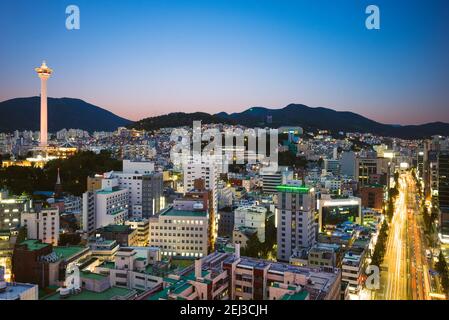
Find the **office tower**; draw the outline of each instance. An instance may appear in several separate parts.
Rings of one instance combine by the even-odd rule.
[[[287,262],[295,251],[304,248],[308,248],[316,242],[316,224],[315,220],[316,204],[314,189],[300,184],[298,181],[288,181],[286,184],[277,186],[278,194],[276,208],[277,238],[278,251],[277,256],[278,260]]]
[[[218,195],[217,191],[218,181],[218,169],[216,164],[212,158],[210,159],[204,159],[198,160],[192,159],[188,161],[185,165],[183,170],[184,178],[184,191],[187,192],[194,188],[195,180],[200,179],[204,180],[204,185],[205,189],[212,191],[213,195],[213,207],[215,212],[217,212],[218,204]]]
[[[207,158],[203,157],[201,160],[195,159],[196,158],[190,159],[185,163],[183,168],[184,184],[184,189],[186,196],[193,191],[211,191],[210,200],[208,203],[208,215],[207,215],[209,223],[209,250],[214,250],[215,242],[218,232],[219,217],[218,212],[218,194],[217,190],[218,186],[219,168],[216,161],[213,157]]]
[[[441,152],[438,156],[438,202],[440,213],[440,240],[444,243],[449,243],[449,152]]]
[[[40,146],[46,148],[48,143],[47,138],[48,127],[47,122],[48,124],[47,105],[47,81],[50,77],[53,72],[54,71],[46,66],[45,60],[40,67],[34,69],[41,80],[41,99],[40,122]]]
[[[168,257],[195,258],[207,255],[209,238],[208,235],[208,214],[201,202],[197,201],[183,201],[182,204],[177,204],[176,199],[174,204],[165,209],[158,215],[150,218],[150,246],[160,248],[163,255]]]
[[[389,163],[391,160],[387,158],[371,157],[357,157],[356,162],[355,179],[358,181],[360,186],[364,186],[364,185],[373,183],[375,180],[379,180],[381,176],[387,176],[389,169]]]
[[[424,151],[420,149],[417,153],[417,174],[419,178],[423,179],[424,167]]]
[[[340,165],[340,173],[345,176],[351,177],[355,177],[356,160],[356,156],[354,152],[352,151],[346,151],[341,154]]]
[[[114,171],[104,174],[104,179],[117,179],[119,188],[127,189],[129,193],[129,201],[128,208],[130,217],[141,218],[148,218],[158,213],[161,209],[165,207],[165,199],[163,195],[163,173],[154,171],[154,163],[145,161],[137,161],[123,160],[123,172],[118,172]]]

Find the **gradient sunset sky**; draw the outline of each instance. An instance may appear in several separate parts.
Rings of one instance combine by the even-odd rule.
[[[273,1],[263,0],[95,0],[6,0],[0,2],[0,100],[39,95],[39,80],[33,69],[45,59],[55,73],[49,81],[49,96],[79,98],[133,120],[176,111],[239,112],[253,106],[280,108],[292,102],[356,112],[383,123],[410,124],[449,120],[449,1],[375,0],[368,1],[346,0]],[[65,28],[65,8],[71,4],[79,5],[81,13],[81,30],[69,31]],[[365,25],[365,9],[368,4],[379,5],[381,14],[381,30],[366,30]]]

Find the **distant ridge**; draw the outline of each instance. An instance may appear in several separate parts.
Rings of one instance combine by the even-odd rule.
[[[325,129],[334,132],[353,132],[370,133],[378,135],[410,139],[426,138],[435,135],[440,135],[449,136],[449,123],[436,122],[419,125],[409,125],[403,126],[397,125],[383,124],[369,119],[353,112],[341,111],[336,111],[332,109],[320,107],[313,108],[302,104],[290,104],[281,109],[270,109],[262,107],[253,107],[239,113],[230,113],[222,112],[212,115],[205,113],[173,113],[161,116],[149,118],[139,121],[129,126],[141,129],[153,130],[165,127],[187,126],[191,126],[193,120],[202,120],[203,123],[214,123],[219,122],[243,125],[249,127],[271,127],[275,128],[283,126],[300,126],[307,130]]]
[[[67,98],[48,98],[49,132],[55,132],[64,128],[68,129],[73,128],[82,129],[90,132],[97,131],[113,131],[122,126],[150,131],[166,127],[192,126],[193,121],[200,120],[203,124],[218,123],[243,125],[249,127],[261,127],[300,126],[307,130],[327,129],[333,132],[357,132],[409,139],[425,138],[434,135],[449,136],[449,123],[437,122],[415,125],[407,125],[385,124],[377,122],[355,113],[320,107],[311,107],[301,104],[290,104],[280,109],[271,109],[263,107],[253,107],[239,113],[230,113],[222,112],[215,114],[211,114],[203,112],[187,113],[179,112],[153,117],[146,118],[135,122],[120,117],[106,110],[79,99]],[[30,97],[28,98],[18,98],[0,102],[0,132],[8,132],[28,130],[39,131],[40,97]]]
[[[48,98],[48,131],[55,132],[65,128],[68,129],[72,128],[85,130],[90,132],[97,131],[115,131],[118,127],[129,125],[131,121],[118,116],[106,110],[79,99],[67,98]],[[28,130],[38,131],[40,124],[40,97],[29,97],[27,98],[17,98],[0,102],[0,132],[8,132]]]
[[[230,124],[235,124],[236,122],[235,120],[223,118],[218,115],[212,115],[207,113],[201,112],[189,113],[178,112],[174,113],[170,113],[170,114],[146,118],[129,125],[129,127],[136,129],[142,130],[142,129],[150,131],[155,130],[162,128],[168,128],[186,126],[192,127],[194,121],[200,121],[204,124],[217,124],[221,123]]]

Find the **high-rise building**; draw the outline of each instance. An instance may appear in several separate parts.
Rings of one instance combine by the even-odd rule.
[[[345,176],[351,177],[355,177],[356,165],[356,156],[354,152],[352,151],[345,151],[347,152],[342,152],[340,162],[340,173]]]
[[[119,187],[123,189],[127,189],[129,194],[129,203],[128,208],[130,217],[144,218],[148,218],[154,215],[165,207],[165,199],[163,195],[163,173],[154,171],[154,163],[145,161],[138,161],[123,160],[123,172],[118,172],[114,171],[104,174],[104,179],[117,179]]]
[[[315,219],[316,207],[315,193],[313,188],[302,185],[297,181],[288,181],[287,184],[277,186],[278,194],[276,208],[277,240],[277,256],[278,260],[288,262],[291,256],[294,252],[303,248],[308,248],[315,243],[317,231]]]
[[[217,191],[219,174],[218,173],[218,167],[213,159],[206,159],[202,158],[201,160],[192,159],[188,161],[185,165],[183,169],[184,181],[184,191],[187,192],[193,188],[194,190],[195,180],[202,179],[204,182],[204,186],[206,190],[211,190],[213,195],[213,200],[212,204],[215,212],[217,212],[218,206],[218,195]]]
[[[119,187],[117,179],[103,179],[102,189],[93,191],[88,191],[83,194],[82,228],[86,232],[90,233],[99,228],[112,224],[118,224],[123,223],[128,216],[128,206],[129,200],[128,190]]]
[[[449,152],[441,152],[438,156],[438,204],[440,212],[440,238],[443,243],[449,243]]]
[[[158,215],[150,218],[150,246],[160,248],[163,255],[168,257],[195,258],[207,255],[209,238],[208,235],[208,215],[201,202],[182,203],[182,206],[177,206],[176,201],[173,206],[169,206]]]
[[[374,176],[380,176],[384,175],[387,176],[388,172],[390,159],[386,158],[374,157],[357,157],[356,160],[356,174],[355,178],[359,183],[361,187],[367,184],[371,184],[376,177]]]
[[[423,179],[424,167],[424,152],[423,150],[419,150],[417,153],[417,174],[419,178]]]

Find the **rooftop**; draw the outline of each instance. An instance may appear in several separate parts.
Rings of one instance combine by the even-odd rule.
[[[112,287],[102,292],[95,292],[86,290],[82,290],[79,294],[75,294],[61,299],[59,292],[44,299],[46,300],[111,300],[117,297],[124,299],[129,298],[138,293],[134,290],[132,290],[125,288],[116,287]]]
[[[305,300],[308,296],[309,295],[307,291],[302,291],[292,294],[285,294],[280,300],[288,301],[289,300]]]
[[[37,285],[31,284],[13,283],[7,283],[6,291],[0,292],[0,300],[15,300],[19,299],[20,295],[25,292],[33,288],[35,286],[37,291]]]
[[[115,224],[113,225],[109,225],[102,228],[101,227],[99,231],[112,232],[118,232],[116,233],[126,232],[130,233],[134,231],[129,225],[119,225]]]
[[[80,274],[80,276],[85,278],[97,280],[101,280],[107,277],[106,275],[98,274],[100,273],[95,273],[87,271],[81,271]]]
[[[88,249],[88,247],[76,246],[68,246],[66,247],[54,247],[53,249],[56,254],[60,257],[65,260],[69,259],[69,258],[78,254],[87,249]]]
[[[197,211],[181,210],[177,210],[172,207],[171,207],[166,210],[162,212],[161,212],[160,216],[167,216],[186,217],[205,217],[207,216],[207,212],[205,211]]]
[[[28,250],[32,251],[39,250],[46,247],[50,246],[50,244],[44,243],[43,243],[39,240],[27,240],[22,242],[21,241],[20,245],[26,245]]]
[[[309,187],[304,186],[286,185],[279,185],[277,186],[276,187],[277,191],[283,192],[294,193],[305,194],[309,193],[310,189]]]

